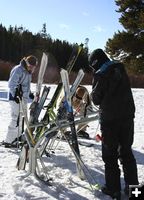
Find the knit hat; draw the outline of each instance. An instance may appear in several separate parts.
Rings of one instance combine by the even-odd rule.
[[[86,91],[84,87],[79,86],[76,91],[75,96],[77,99],[82,100],[83,97]]]
[[[38,64],[38,60],[35,56],[31,55],[25,58],[26,65],[27,64],[29,66],[37,66]]]
[[[101,66],[101,65],[110,60],[102,49],[97,49],[93,51],[89,57],[89,63],[90,67],[97,71]]]

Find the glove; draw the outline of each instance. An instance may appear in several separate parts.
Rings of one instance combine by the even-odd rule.
[[[18,105],[20,103],[19,100],[18,96],[17,96],[15,93],[14,100]]]
[[[18,103],[21,103],[19,102],[19,98],[22,99],[22,96],[23,96],[22,87],[21,84],[16,88],[16,92],[15,92],[14,101],[18,104]],[[18,97],[20,97],[18,98]]]
[[[34,99],[34,95],[31,91],[29,94],[29,98],[33,100]]]

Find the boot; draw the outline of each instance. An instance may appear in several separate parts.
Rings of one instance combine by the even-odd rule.
[[[119,191],[113,191],[109,190],[106,186],[103,186],[101,189],[102,193],[103,193],[112,197],[112,199],[119,200],[121,200],[121,192]]]
[[[77,134],[77,136],[82,138],[89,139],[89,135],[86,131],[80,130]]]
[[[129,186],[130,185],[126,184],[124,190],[124,192],[128,197],[129,193]]]

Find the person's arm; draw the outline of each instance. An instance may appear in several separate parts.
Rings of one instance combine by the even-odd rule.
[[[107,89],[107,81],[105,77],[103,76],[99,76],[97,77],[98,76],[94,77],[94,81],[92,89],[92,93],[91,94],[92,100],[95,105],[100,105],[104,97],[105,93]]]
[[[9,85],[11,95],[14,97],[16,92],[16,88],[18,87],[20,81],[21,75],[21,71],[17,68],[13,70],[12,69],[8,83],[8,87]]]

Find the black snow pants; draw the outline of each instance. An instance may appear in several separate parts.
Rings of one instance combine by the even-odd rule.
[[[102,145],[102,158],[105,164],[105,179],[107,188],[113,192],[121,190],[120,175],[119,160],[122,165],[123,169],[125,184],[128,185],[137,185],[138,183],[137,167],[135,158],[134,157],[131,147],[133,143],[134,133],[134,122],[133,118],[131,119],[120,120],[108,121],[102,121],[101,124],[101,128],[103,140]]]

